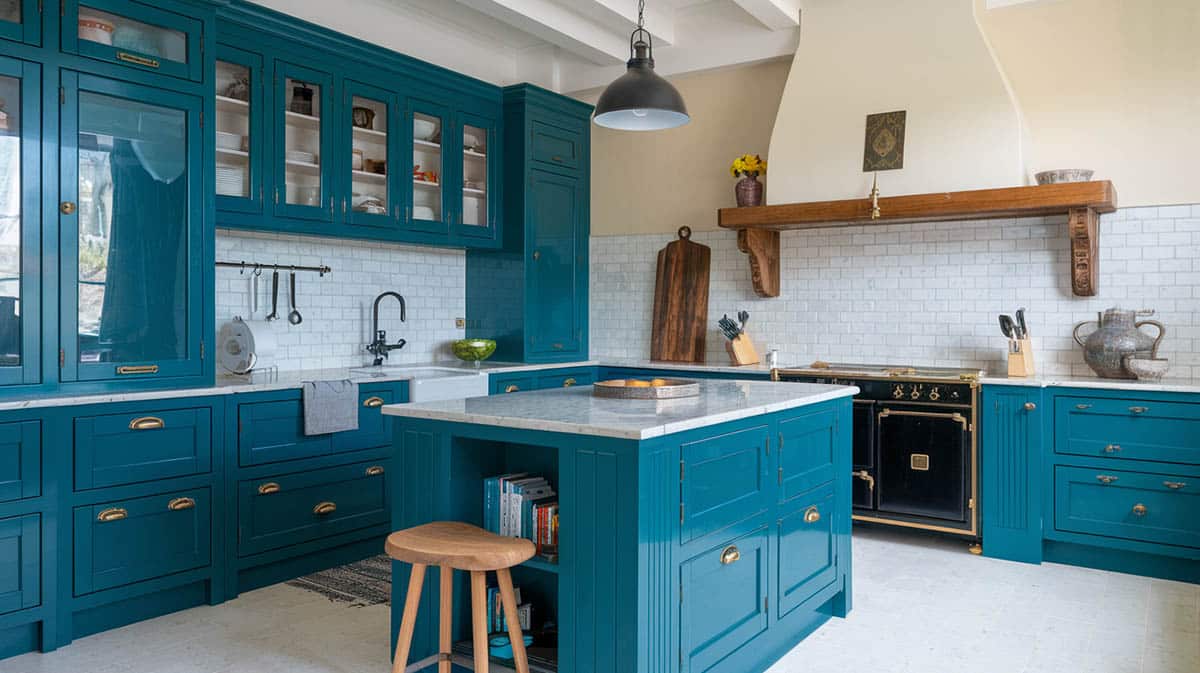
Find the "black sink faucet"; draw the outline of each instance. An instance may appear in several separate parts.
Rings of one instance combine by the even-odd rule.
[[[400,322],[406,322],[406,307],[404,298],[395,291],[387,291],[380,294],[375,298],[373,306],[373,328],[374,340],[365,349],[375,357],[373,366],[381,366],[384,359],[388,357],[390,351],[403,348],[406,344],[406,339],[401,339],[394,344],[388,344],[386,340],[386,331],[379,329],[379,307],[381,300],[389,296],[395,297],[400,302]]]

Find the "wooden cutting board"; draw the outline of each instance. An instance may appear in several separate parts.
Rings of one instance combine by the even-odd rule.
[[[704,362],[707,330],[709,283],[711,250],[706,246],[690,241],[691,231],[687,226],[679,228],[679,239],[668,244],[658,253],[657,272],[651,335],[651,360],[697,363]]]

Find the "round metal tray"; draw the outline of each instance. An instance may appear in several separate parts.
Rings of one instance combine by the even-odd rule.
[[[615,379],[594,383],[593,388],[593,395],[597,397],[620,399],[632,399],[653,400],[672,399],[699,396],[699,382],[685,379]],[[628,385],[632,381],[639,381],[648,385]]]

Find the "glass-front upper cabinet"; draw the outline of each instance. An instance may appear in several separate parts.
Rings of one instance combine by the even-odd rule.
[[[40,44],[41,15],[39,0],[0,0],[0,39],[5,39],[25,42],[31,44]]]
[[[406,204],[410,203],[405,224],[410,230],[445,235],[449,233],[449,198],[444,187],[444,170],[447,166],[447,156],[457,144],[448,141],[453,135],[445,131],[450,128],[448,108],[414,99],[408,102],[406,118],[407,144],[411,151],[412,177],[408,184]]]
[[[132,0],[63,0],[62,43],[63,51],[143,70],[196,81],[203,78],[203,60],[201,56],[202,22],[197,19]]]
[[[276,60],[274,101],[276,118],[273,159],[276,163],[275,180],[276,214],[280,216],[332,221],[334,207],[331,168],[339,163],[331,154],[332,140],[329,124],[333,116],[333,90],[331,77],[327,74]]]
[[[350,148],[342,168],[342,210],[347,223],[357,226],[396,228],[399,223],[400,207],[395,196],[398,190],[389,168],[397,168],[390,160],[396,154],[394,148],[395,138],[390,129],[396,118],[394,96],[388,92],[352,81],[345,81],[343,85],[344,147]]]
[[[203,142],[199,121],[201,98],[72,72],[64,70],[60,160],[62,371],[63,381],[87,381],[196,376],[202,375],[203,299],[207,291],[203,284],[202,190],[201,159]]]
[[[461,132],[461,145],[457,148],[461,153],[461,172],[457,175],[461,194],[461,210],[454,217],[456,235],[472,238],[494,238],[496,215],[496,203],[492,196],[492,186],[500,170],[495,161],[498,156],[490,151],[498,147],[496,122],[488,118],[471,114],[460,113],[456,118]]]
[[[262,112],[263,108],[262,61],[260,56],[225,45],[218,45],[216,68],[216,117],[213,131],[215,135],[215,184],[218,210],[251,213],[262,213],[263,165]]]
[[[40,382],[39,346],[39,272],[40,172],[39,65],[0,57],[0,385]]]

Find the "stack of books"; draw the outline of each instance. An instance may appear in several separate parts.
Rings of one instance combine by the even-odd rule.
[[[507,633],[508,623],[504,614],[500,591],[496,586],[488,587],[487,597],[489,609],[488,633]],[[517,610],[519,625],[523,632],[528,633],[532,628],[532,606],[528,603],[522,603],[520,587],[514,587],[515,600],[518,606]]]
[[[539,555],[551,561],[557,561],[558,529],[558,503],[556,494],[550,483],[543,477],[531,476],[526,473],[515,473],[492,477],[484,480],[484,529],[504,536],[521,537],[531,540],[537,545]]]

